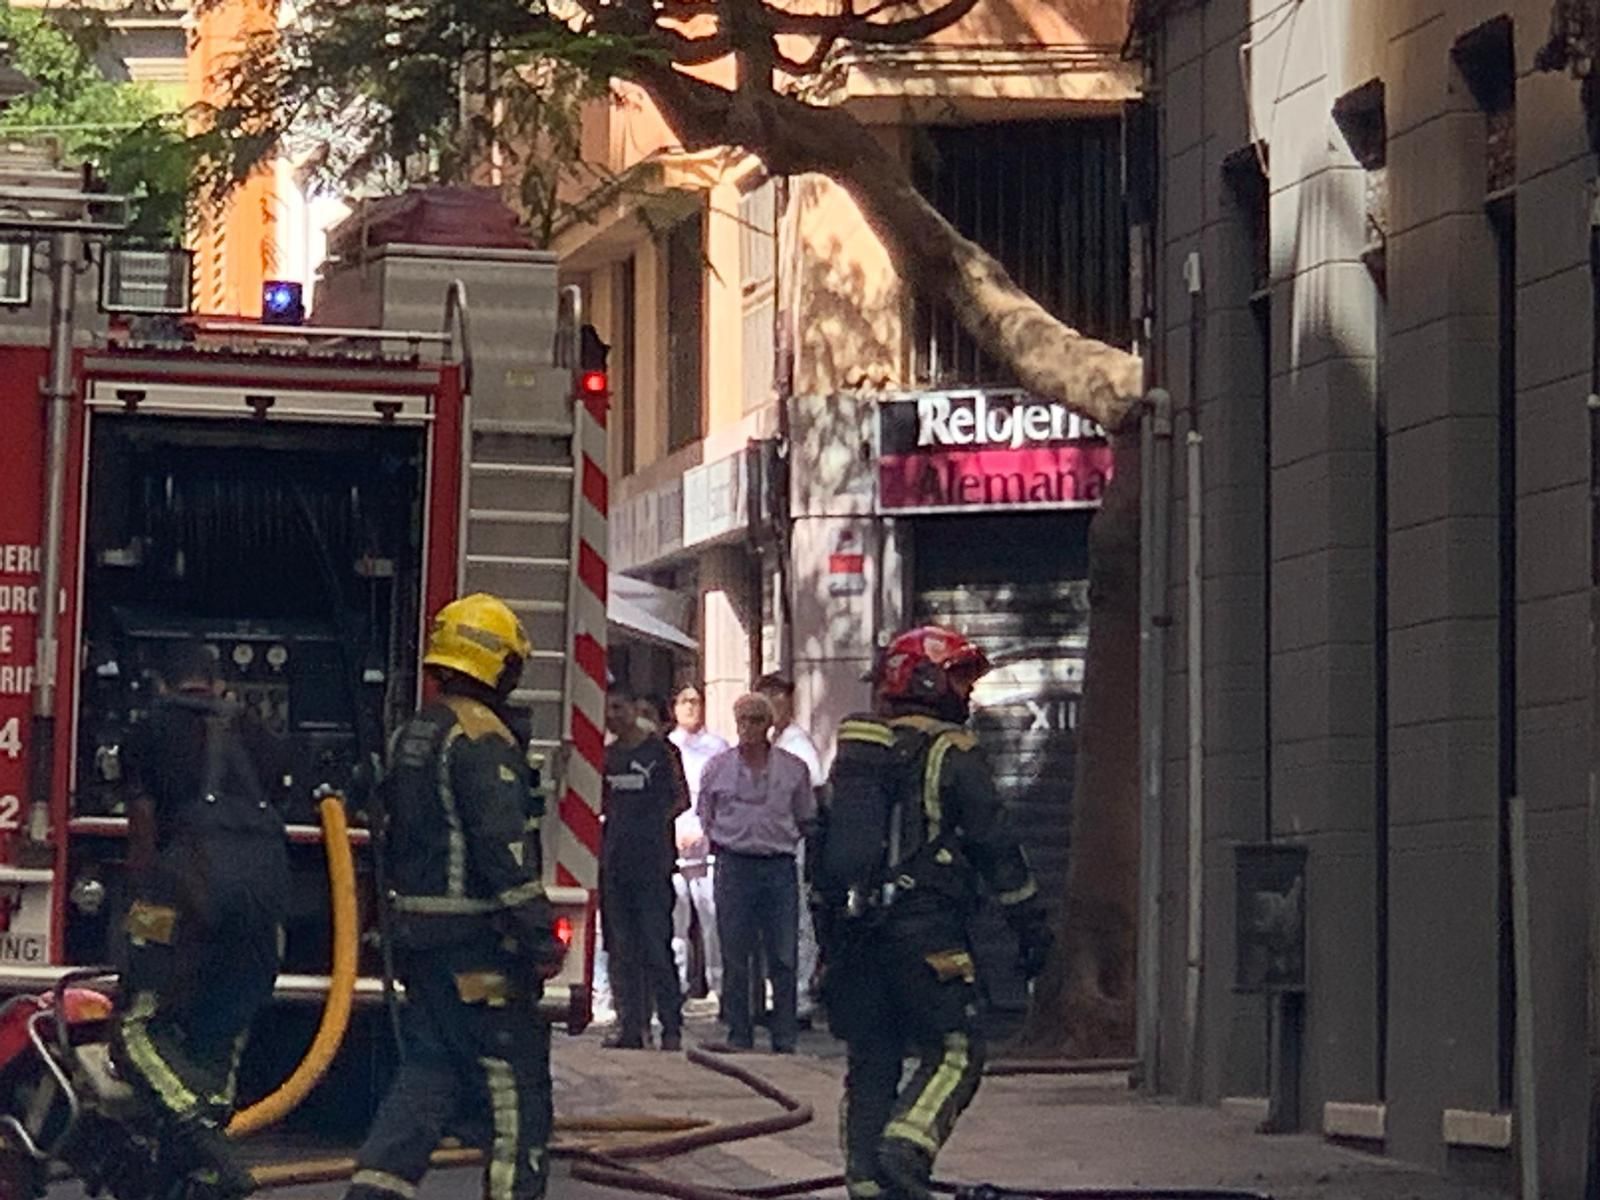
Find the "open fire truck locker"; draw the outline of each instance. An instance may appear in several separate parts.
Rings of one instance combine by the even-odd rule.
[[[274,735],[273,786],[290,822],[295,886],[277,1013],[257,1026],[254,1072],[272,1087],[307,1048],[330,978],[329,892],[315,798],[325,787],[345,792],[422,697],[421,651],[430,615],[456,593],[493,590],[518,610],[536,646],[514,698],[549,797],[543,831],[547,885],[573,952],[545,996],[546,1013],[576,1029],[587,1023],[605,656],[603,405],[584,404],[572,370],[556,367],[558,292],[554,258],[522,246],[507,213],[443,189],[383,201],[335,231],[311,326],[183,316],[140,317],[139,273],[156,259],[116,249],[107,198],[73,194],[74,173],[0,177],[0,214],[33,201],[25,229],[0,230],[0,277],[10,302],[0,313],[0,991],[39,988],[70,967],[116,962],[126,831],[120,788],[122,747],[152,701],[152,670],[173,639],[198,637],[215,650],[226,688]],[[362,803],[350,801],[362,929],[376,930],[376,895]],[[371,1081],[381,1039],[364,1038],[335,1064],[334,1079]],[[362,946],[357,1003],[381,1000],[380,957],[370,935]],[[358,1029],[382,1030],[377,1002],[358,1008]]]

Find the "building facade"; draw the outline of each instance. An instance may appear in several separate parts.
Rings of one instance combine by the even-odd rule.
[[[687,596],[697,655],[621,643],[612,668],[650,692],[703,678],[711,727],[731,736],[731,703],[762,671],[783,670],[796,680],[799,717],[828,753],[838,720],[869,701],[863,678],[883,640],[910,620],[948,620],[980,638],[1000,664],[979,700],[1011,800],[1022,807],[1037,865],[1052,878],[1065,872],[1072,748],[1087,626],[1086,527],[1110,463],[1104,440],[1061,408],[1033,401],[983,358],[938,303],[908,287],[844,190],[823,177],[770,178],[756,161],[735,151],[682,154],[644,96],[622,85],[620,101],[592,112],[588,155],[628,181],[606,213],[566,230],[556,244],[567,280],[583,286],[589,318],[612,348],[612,568]],[[986,4],[932,43],[851,58],[833,101],[857,112],[948,218],[997,255],[1045,305],[1086,331],[1128,343],[1127,232],[1120,185],[1125,106],[1137,95],[1138,68],[1122,59],[1126,4],[1055,5]]]
[[[280,158],[241,184],[219,213],[202,213],[189,232],[188,248],[194,251],[193,295],[199,313],[259,316],[263,283],[274,278],[303,283],[308,304],[312,299],[317,271],[326,255],[327,231],[351,211],[341,200],[320,188],[288,159]],[[108,78],[147,86],[175,112],[220,101],[225,73],[247,37],[276,30],[281,20],[293,20],[293,6],[276,0],[228,0],[215,4],[173,0],[154,5],[123,0],[85,0],[84,6],[101,13],[110,35],[99,61]],[[16,0],[19,7],[49,9],[49,0]]]
[[[1171,393],[1176,427],[1155,451],[1171,470],[1172,498],[1147,565],[1172,585],[1148,603],[1147,632],[1166,645],[1165,674],[1151,685],[1165,725],[1147,781],[1160,859],[1146,887],[1148,927],[1161,932],[1144,974],[1149,1007],[1141,1047],[1160,1087],[1212,1099],[1253,1097],[1278,1120],[1468,1176],[1511,1180],[1524,1157],[1540,1169],[1540,1196],[1580,1195],[1587,1146],[1586,953],[1593,910],[1587,817],[1593,778],[1594,644],[1591,627],[1594,346],[1594,167],[1576,82],[1534,67],[1550,31],[1550,3],[1479,0],[1210,0],[1139,6],[1153,115],[1129,177],[1141,181],[1150,255],[1148,378]],[[1274,920],[1305,936],[1272,939]]]

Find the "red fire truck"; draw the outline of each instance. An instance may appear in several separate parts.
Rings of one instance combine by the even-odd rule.
[[[329,981],[329,898],[315,799],[321,789],[345,792],[421,698],[420,654],[428,617],[453,594],[484,589],[508,598],[537,646],[514,698],[550,798],[545,830],[547,884],[577,951],[545,999],[550,1016],[580,1028],[587,1020],[605,671],[605,378],[555,361],[577,314],[562,316],[553,258],[522,245],[509,215],[471,192],[419,191],[370,206],[334,232],[311,323],[300,324],[298,288],[270,284],[262,321],[197,318],[187,314],[187,261],[180,255],[119,247],[120,205],[28,149],[0,150],[0,991],[40,988],[71,967],[114,961],[125,838],[120,750],[151,699],[151,669],[172,639],[199,637],[215,650],[227,687],[276,738],[282,771],[272,782],[290,819],[297,886],[279,995],[313,1019]],[[304,1048],[310,1030],[291,1005],[258,1041],[279,1071]],[[357,998],[380,996],[378,955],[367,939]],[[375,928],[370,863],[358,852],[363,928]],[[360,801],[351,799],[353,840],[366,844]]]

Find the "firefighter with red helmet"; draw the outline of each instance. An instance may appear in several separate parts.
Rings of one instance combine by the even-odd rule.
[[[978,1087],[983,1063],[974,968],[966,927],[983,893],[999,903],[1018,939],[1022,970],[1031,979],[1041,971],[1051,940],[1032,874],[1005,817],[985,754],[966,725],[973,685],[991,666],[980,648],[955,630],[926,625],[900,634],[884,650],[873,673],[877,711],[848,718],[840,726],[828,791],[809,858],[812,902],[826,963],[822,989],[832,1031],[849,1046],[842,1131],[848,1191],[855,1199],[927,1200],[934,1159]],[[918,1062],[902,1087],[902,1069],[908,1056]]]
[[[564,953],[542,885],[538,804],[531,789],[525,753],[513,732],[506,705],[532,647],[519,620],[503,600],[477,593],[448,603],[435,618],[423,661],[440,692],[397,733],[380,793],[395,963],[406,992],[403,1061],[361,1150],[348,1196],[372,1200],[411,1200],[451,1117],[481,1118],[485,1100],[493,1129],[479,1129],[488,1152],[484,1194],[487,1200],[534,1200],[546,1190],[546,1149],[552,1123],[548,1027],[537,1015],[542,983],[559,971]]]

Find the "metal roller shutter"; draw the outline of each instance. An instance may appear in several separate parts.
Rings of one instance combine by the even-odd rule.
[[[1078,717],[1089,622],[1086,537],[1089,514],[1078,512],[997,516],[952,516],[921,519],[914,531],[912,608],[915,619],[953,626],[979,642],[996,666],[975,691],[973,725],[990,756],[999,790],[1034,868],[1043,897],[1053,907],[1064,892],[1069,856]],[[1011,966],[1012,942],[996,912],[985,912],[974,925],[973,937],[997,1016],[1025,1008],[1026,992]]]

